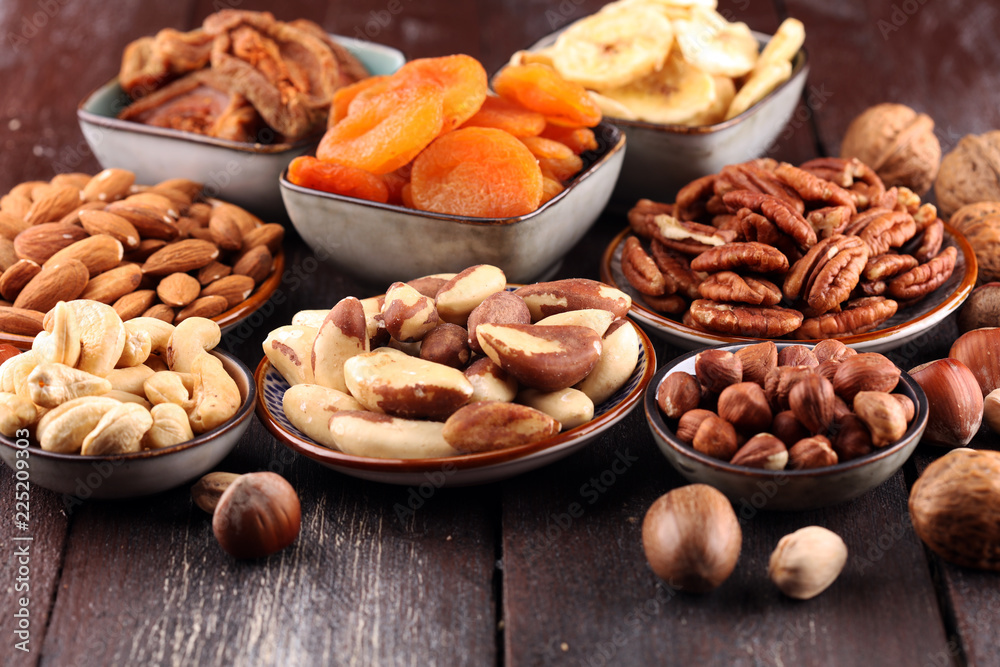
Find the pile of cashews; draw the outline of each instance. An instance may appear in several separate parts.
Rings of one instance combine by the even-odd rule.
[[[175,326],[154,318],[140,317],[123,322],[112,307],[90,299],[57,303],[44,319],[45,330],[36,336],[31,349],[0,364],[0,432],[9,437],[23,429],[32,429],[40,448],[50,452],[101,455],[129,453],[181,444],[224,423],[235,415],[242,401],[238,386],[217,357],[209,353],[221,340],[220,326],[211,320],[194,316]]]

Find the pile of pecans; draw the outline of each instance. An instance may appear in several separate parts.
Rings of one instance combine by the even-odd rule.
[[[772,470],[821,468],[854,459],[899,441],[916,415],[912,399],[894,392],[902,372],[889,359],[878,353],[859,353],[836,340],[822,341],[813,348],[792,344],[780,350],[770,341],[745,346],[734,352],[716,349],[705,350],[695,357],[695,375],[680,371],[668,374],[656,389],[657,406],[668,419],[676,420],[676,437],[703,454],[737,465]]]
[[[901,309],[924,298],[950,278],[957,260],[956,247],[944,247],[944,225],[933,206],[905,187],[886,188],[873,169],[856,159],[818,158],[796,166],[765,158],[725,167],[717,174],[701,177],[680,190],[673,205],[640,200],[628,215],[634,235],[625,240],[621,260],[624,276],[652,309],[672,315],[682,315],[686,326],[721,334],[763,338],[824,339],[862,333],[878,327]]]
[[[59,174],[49,182],[31,181],[17,185],[0,200],[0,332],[32,336],[43,330],[43,315],[61,301],[88,299],[111,305],[124,321],[139,316],[154,317],[172,324],[193,316],[213,318],[242,303],[273,272],[284,234],[281,224],[266,224],[237,205],[203,199],[203,185],[186,179],[171,179],[152,186],[136,185],[133,172],[111,168],[92,176],[80,173]]]

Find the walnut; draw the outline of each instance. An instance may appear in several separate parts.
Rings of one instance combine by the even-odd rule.
[[[1000,280],[1000,202],[991,202],[985,201],[963,206],[952,215],[949,224],[967,237],[976,254],[978,263],[978,284]]]
[[[950,216],[961,207],[967,204],[989,200],[1000,201],[1000,130],[994,130],[981,135],[967,135],[961,139],[956,147],[945,156],[941,164],[941,170],[935,183],[935,190],[942,218]]]
[[[856,157],[873,168],[887,186],[903,185],[920,194],[926,194],[934,180],[941,162],[941,149],[938,139],[933,133],[934,123],[930,117],[901,104],[879,104],[866,110],[851,122],[844,137],[841,148],[841,157]]]

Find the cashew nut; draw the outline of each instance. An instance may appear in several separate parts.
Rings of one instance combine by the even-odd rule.
[[[132,331],[145,330],[150,336],[151,345],[150,350],[150,354],[161,354],[165,353],[175,327],[171,324],[155,318],[147,317],[137,317],[129,320],[125,324],[126,329]]]
[[[302,383],[315,384],[311,361],[312,348],[318,332],[317,328],[300,325],[286,325],[271,331],[266,338],[262,346],[265,354],[271,364],[291,386]]]
[[[111,384],[113,390],[130,393],[145,398],[144,382],[154,374],[154,370],[145,364],[138,365],[126,368],[117,368],[110,372],[106,378]]]
[[[76,300],[66,303],[72,310],[79,327],[81,344],[81,351],[76,368],[104,378],[115,366],[122,353],[125,342],[125,327],[117,313],[111,306],[93,300]]]
[[[46,320],[49,330],[38,333],[33,342],[32,349],[38,351],[40,360],[56,363],[61,363],[74,368],[79,360],[81,352],[81,337],[79,325],[74,310],[65,302],[59,301],[50,312]]]
[[[193,362],[191,370],[194,376],[193,407],[188,413],[192,428],[195,433],[204,433],[222,424],[236,414],[241,403],[240,391],[235,381],[228,373],[218,358],[203,351]]]
[[[110,398],[125,403],[134,403],[142,406],[148,410],[152,408],[152,404],[143,397],[127,392],[115,390],[112,390],[100,396]]]
[[[177,404],[187,411],[194,407],[193,395],[195,384],[195,379],[193,375],[188,373],[184,374],[168,371],[161,371],[152,375],[145,380],[143,387],[146,398],[154,405],[169,403]]]
[[[37,420],[37,410],[31,401],[12,393],[2,392],[0,396],[0,434],[9,437],[14,437],[18,430],[26,428]]]
[[[192,372],[194,361],[204,353],[218,345],[221,339],[221,330],[218,324],[212,320],[200,317],[191,317],[184,320],[175,327],[168,344],[165,357],[168,365],[172,371],[184,373]]]
[[[151,354],[144,363],[147,366],[155,372],[169,371],[169,368],[165,360],[158,354]]]
[[[105,413],[97,424],[83,440],[80,453],[84,455],[103,455],[129,453],[139,451],[142,438],[154,422],[149,411],[142,406],[132,403],[121,403]]]
[[[124,368],[133,367],[138,365],[144,363],[151,353],[152,343],[151,335],[147,330],[131,326],[129,322],[125,322],[126,338],[122,353],[116,364],[116,368]]]
[[[0,365],[0,391],[16,394],[26,399],[30,398],[27,386],[27,378],[39,361],[39,353],[33,349],[10,358]]]
[[[40,419],[36,428],[36,436],[43,450],[61,453],[75,453],[79,451],[85,438],[94,428],[106,413],[122,403],[110,398],[89,396],[71,400],[51,410]]]
[[[30,399],[37,405],[48,408],[54,408],[70,400],[84,396],[92,396],[104,394],[112,389],[111,383],[106,379],[59,363],[43,363],[36,366],[27,377],[27,386]]]
[[[154,406],[150,411],[152,418],[152,427],[146,432],[141,444],[143,449],[158,449],[171,446],[185,442],[194,438],[187,413],[182,407],[172,403],[165,403]]]
[[[333,413],[346,410],[364,410],[361,404],[350,395],[338,390],[313,384],[300,384],[290,387],[283,395],[283,411],[294,426],[308,437],[325,446],[332,448],[336,448],[329,427],[329,418]]]

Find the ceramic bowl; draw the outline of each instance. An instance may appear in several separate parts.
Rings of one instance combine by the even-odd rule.
[[[516,218],[480,218],[433,213],[338,195],[294,185],[282,174],[280,186],[287,212],[297,231],[322,260],[329,262],[382,289],[394,280],[407,280],[429,274],[460,271],[472,265],[485,263],[501,267],[510,282],[531,282],[556,272],[564,254],[577,243],[598,218],[614,189],[625,153],[626,138],[616,127],[603,123],[594,130],[600,147],[585,157],[584,169],[572,180],[565,190],[531,213]]]
[[[629,379],[623,387],[605,402],[595,407],[595,417],[587,423],[538,442],[497,451],[461,456],[420,459],[382,459],[349,455],[320,445],[297,430],[284,415],[282,399],[289,385],[264,357],[256,370],[258,416],[271,433],[287,447],[329,468],[351,476],[373,481],[403,485],[466,486],[499,481],[540,467],[565,457],[585,447],[623,418],[638,404],[655,370],[656,360],[650,341],[639,327],[630,322],[639,335],[641,345],[639,360]]]
[[[128,169],[136,174],[137,182],[150,184],[180,176],[204,183],[208,194],[239,205],[262,217],[284,216],[277,184],[279,175],[293,158],[314,149],[322,135],[313,136],[293,143],[253,144],[232,141],[166,128],[155,127],[136,122],[120,120],[115,116],[130,102],[115,78],[86,97],[77,108],[78,121],[86,141],[102,166]],[[364,64],[372,74],[391,74],[405,62],[403,54],[396,49],[347,37],[333,36]]]
[[[181,444],[161,449],[120,455],[90,456],[49,452],[39,448],[34,440],[19,439],[0,436],[0,456],[17,480],[83,500],[88,498],[117,499],[150,495],[178,486],[201,476],[215,467],[235,446],[249,426],[256,400],[256,389],[249,369],[235,357],[215,350],[227,372],[233,377],[240,391],[241,405],[235,416],[222,425]],[[27,467],[19,470],[17,462],[27,460]],[[22,451],[28,451],[27,459],[17,455]]]
[[[916,304],[899,309],[897,313],[878,328],[869,332],[841,337],[841,341],[860,352],[887,352],[900,347],[931,329],[960,307],[975,287],[978,271],[976,256],[969,242],[962,234],[945,223],[943,248],[951,246],[958,250],[956,265],[952,276],[939,288]],[[600,270],[601,280],[629,294],[633,300],[630,314],[656,335],[676,346],[688,350],[729,342],[748,341],[753,339],[698,330],[646,306],[640,293],[629,284],[621,269],[621,255],[625,240],[632,232],[626,228],[610,243],[603,256]],[[809,344],[817,340],[796,341]]]
[[[792,76],[745,112],[729,120],[707,126],[670,125],[606,117],[606,121],[622,129],[630,146],[613,197],[617,204],[632,206],[640,197],[659,201],[672,201],[677,190],[694,179],[718,171],[724,166],[745,161],[762,155],[774,146],[800,100],[809,70],[809,58],[804,48],[794,58]],[[556,31],[532,45],[528,50],[538,50],[553,45],[561,31]],[[762,47],[770,40],[770,35],[754,32]]]
[[[695,350],[666,364],[657,371],[646,392],[644,407],[648,424],[657,445],[674,468],[690,482],[708,484],[720,490],[733,502],[740,517],[761,510],[797,511],[835,505],[851,500],[878,486],[896,472],[907,460],[917,445],[928,423],[928,399],[918,384],[904,371],[894,391],[910,398],[916,406],[915,415],[903,437],[895,443],[853,460],[818,469],[770,471],[731,464],[702,454],[676,437],[674,430],[675,422],[664,417],[656,404],[656,391],[663,379],[672,372],[681,371],[694,375]],[[747,344],[730,344],[713,348],[734,352]],[[776,343],[779,350],[793,343]]]

